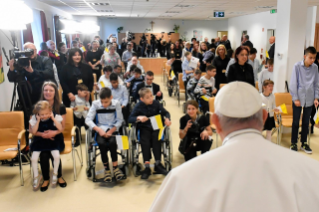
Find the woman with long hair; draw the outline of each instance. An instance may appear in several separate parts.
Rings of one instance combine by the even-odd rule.
[[[218,91],[219,89],[220,84],[227,83],[226,70],[228,63],[230,60],[230,59],[227,55],[227,51],[224,45],[219,45],[216,50],[216,56],[214,60],[213,59],[213,64],[216,68],[217,72],[215,76],[215,86]]]

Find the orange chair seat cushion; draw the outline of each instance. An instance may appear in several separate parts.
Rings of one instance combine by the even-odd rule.
[[[3,145],[5,146],[0,146],[0,160],[6,160],[15,158],[17,156],[18,152],[17,150],[15,151],[5,151],[7,152],[3,151],[9,148],[15,148],[18,146],[16,145]],[[21,150],[23,150],[26,146],[27,145],[21,145]]]
[[[71,140],[64,140],[65,145],[65,149],[59,154],[69,154],[72,150],[72,144]]]

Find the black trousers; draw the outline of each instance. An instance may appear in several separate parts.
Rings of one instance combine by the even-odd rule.
[[[204,115],[205,115],[208,110],[209,112],[209,103],[201,98],[199,100],[201,107],[202,110]]]
[[[44,181],[50,180],[50,165],[49,161],[51,158],[52,164],[53,167],[53,156],[52,156],[50,151],[44,151],[40,153],[40,164],[43,177]],[[60,164],[58,170],[58,178],[62,177],[62,163],[60,159]]]
[[[150,161],[151,157],[151,148],[153,149],[153,153],[156,161],[160,161],[161,159],[161,143],[158,139],[159,130],[154,131],[153,129],[143,128],[141,128],[140,131],[140,140],[142,151],[144,162],[149,161]]]
[[[85,119],[84,117],[78,118],[74,115],[74,125],[78,127],[79,128],[79,132],[77,129],[76,132],[76,141],[75,146],[78,146],[80,143],[80,136],[82,135],[81,132],[81,127],[84,126],[86,130],[87,129],[89,128],[85,125]]]
[[[123,107],[122,110],[123,117],[127,126],[128,123],[129,111],[129,109],[128,104],[127,106]]]
[[[103,163],[105,164],[109,162],[108,161],[107,151],[110,150],[111,158],[112,158],[112,162],[116,162],[118,160],[117,151],[117,145],[116,141],[115,136],[111,136],[110,138],[106,138],[102,137],[97,133],[97,135],[96,140],[99,146],[101,158]],[[116,133],[113,133],[113,135],[116,135]]]
[[[199,139],[197,142],[196,146],[190,149],[190,151],[184,155],[185,161],[191,160],[191,159],[196,157],[197,155],[197,151],[201,151],[201,154],[203,154],[208,151],[210,150],[212,144],[213,143],[207,140],[203,140]],[[191,145],[189,144],[191,143],[189,142],[187,146]],[[188,140],[190,141],[190,139]]]
[[[303,109],[302,125],[301,142],[303,143],[307,142],[307,136],[309,132],[309,121],[311,114],[312,110],[312,106],[308,107],[296,107],[293,101],[293,119],[292,130],[291,143],[297,143],[298,137],[298,128],[299,130],[300,117],[302,109]]]

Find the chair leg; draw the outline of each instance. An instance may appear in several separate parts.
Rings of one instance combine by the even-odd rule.
[[[282,135],[283,130],[283,126],[281,126],[280,129],[280,134],[279,145],[281,145]]]
[[[21,150],[20,145],[21,141],[19,139],[18,144],[18,152],[19,166],[20,176],[20,180],[21,186],[24,186],[24,180],[22,166],[21,154]]]
[[[74,170],[74,181],[78,180],[77,179],[76,166],[75,152],[74,154],[75,151],[74,142],[74,136],[72,136],[72,154],[73,164],[74,168],[73,166]]]
[[[79,157],[81,164],[82,167],[83,165],[83,158],[82,147],[81,143],[82,145],[82,137],[81,135],[80,142],[80,146],[79,144],[80,148],[81,158],[81,160],[78,153],[78,157]]]

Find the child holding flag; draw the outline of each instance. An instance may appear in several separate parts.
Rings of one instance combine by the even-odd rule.
[[[274,112],[274,111],[279,112],[279,111],[277,108],[276,110],[275,97],[272,93],[273,91],[274,82],[270,80],[265,80],[262,85],[262,89],[263,91],[261,94],[263,104],[263,108],[268,111],[268,117],[264,125],[264,130],[266,130],[266,139],[271,141],[271,132],[274,127],[275,127]]]
[[[105,168],[104,182],[112,182],[112,177],[108,160],[107,151],[110,150],[112,161],[114,176],[118,181],[123,179],[124,175],[118,167],[117,144],[115,135],[119,130],[123,122],[123,118],[121,106],[119,101],[113,99],[112,93],[109,88],[104,87],[100,91],[99,95],[100,99],[92,102],[92,105],[86,118],[85,122],[91,130],[97,131],[96,141],[99,146],[101,158]],[[96,111],[100,111],[104,109],[115,112],[109,113],[105,111],[104,113],[99,113]],[[94,120],[96,118],[97,123],[95,125]]]
[[[140,102],[137,103],[129,117],[128,122],[130,123],[134,123],[138,122],[138,127],[140,130],[140,141],[145,167],[144,171],[142,173],[141,179],[148,179],[151,173],[150,166],[151,152],[151,148],[153,149],[153,153],[155,158],[155,171],[159,174],[167,175],[167,171],[161,163],[161,143],[158,138],[161,124],[161,119],[157,119],[157,115],[161,115],[161,117],[165,119],[164,123],[167,127],[171,125],[170,117],[170,113],[166,110],[163,107],[158,101],[154,101],[153,95],[150,89],[144,87],[139,90]]]

